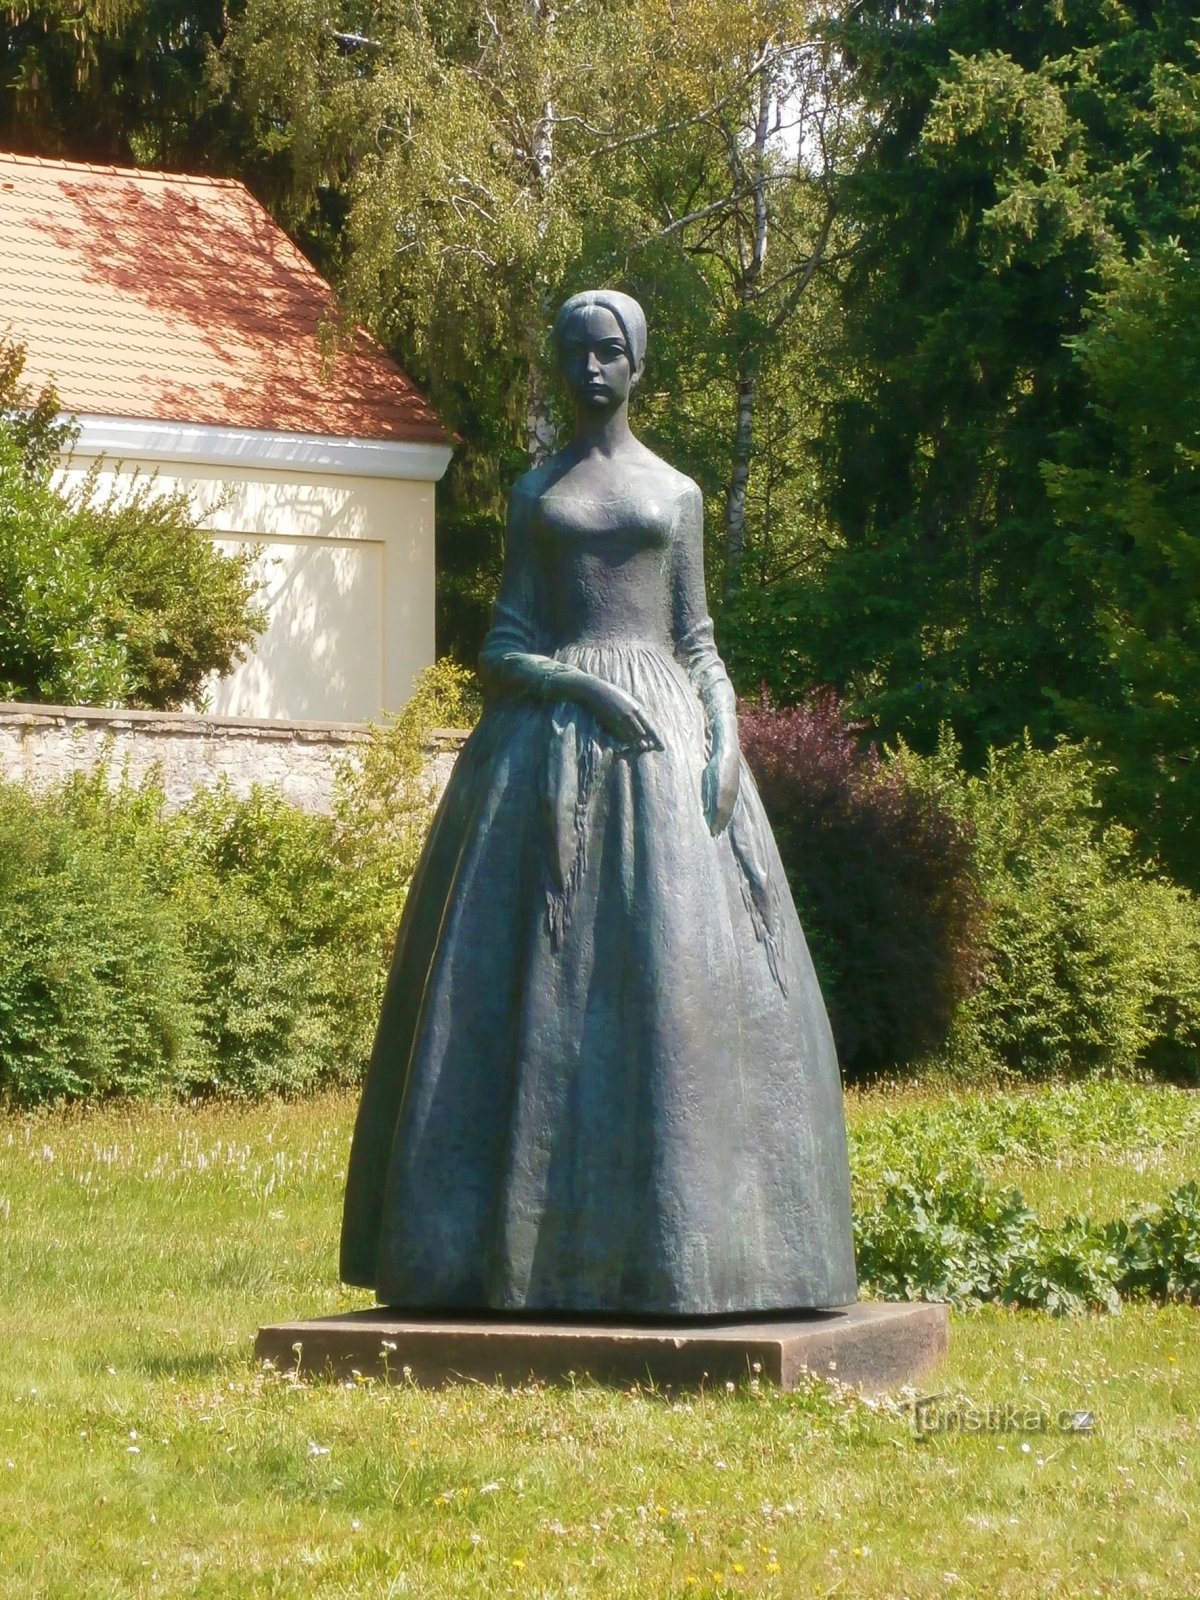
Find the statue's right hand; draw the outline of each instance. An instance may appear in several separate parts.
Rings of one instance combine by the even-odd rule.
[[[635,697],[619,687],[600,678],[592,677],[580,697],[582,703],[609,732],[623,744],[640,750],[663,749],[663,743],[645,711]]]

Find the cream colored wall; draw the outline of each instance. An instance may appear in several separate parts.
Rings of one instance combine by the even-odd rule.
[[[434,656],[434,483],[344,475],[309,468],[302,472],[253,467],[153,464],[127,459],[104,467],[97,486],[101,494],[128,482],[135,472],[154,474],[163,490],[186,489],[194,493],[203,525],[215,533],[219,548],[252,548],[270,620],[250,659],[210,689],[208,710],[223,716],[360,721],[400,708],[408,697],[413,678]],[[77,456],[59,475],[66,485],[78,484],[92,463]]]

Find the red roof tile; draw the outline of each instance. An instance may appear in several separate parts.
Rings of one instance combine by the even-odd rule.
[[[360,438],[447,442],[435,412],[390,357],[362,331],[330,357],[320,332],[333,313],[332,291],[240,182],[0,155],[0,327],[26,345],[26,379],[36,387],[53,380],[64,408],[71,412]]]

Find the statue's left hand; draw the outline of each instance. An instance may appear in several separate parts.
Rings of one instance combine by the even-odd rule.
[[[740,776],[740,754],[737,742],[735,738],[716,741],[710,758],[705,767],[702,778],[702,802],[710,831],[715,838],[722,834],[731,820],[738,795]]]

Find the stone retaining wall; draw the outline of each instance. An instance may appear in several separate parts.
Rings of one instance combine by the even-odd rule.
[[[289,800],[306,811],[325,811],[330,806],[335,760],[351,751],[366,729],[357,723],[263,721],[176,712],[172,713],[51,706],[0,702],[0,775],[42,787],[107,760],[115,783],[124,771],[136,782],[157,765],[169,806],[183,805],[197,789],[225,777],[241,796],[255,783],[279,788]],[[439,730],[430,738],[429,773],[439,794],[444,787],[466,733],[458,730]]]

